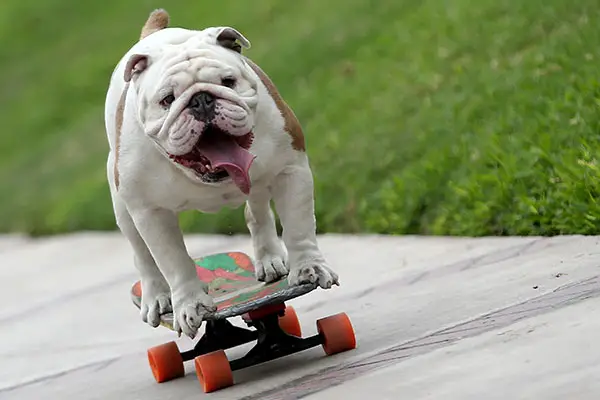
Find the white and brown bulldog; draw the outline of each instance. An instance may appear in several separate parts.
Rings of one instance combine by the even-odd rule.
[[[116,222],[133,247],[135,265],[141,275],[142,289],[141,318],[153,327],[158,326],[161,314],[173,311],[175,330],[194,337],[205,313],[216,309],[206,287],[196,276],[195,265],[187,251],[178,222],[178,212],[190,209],[213,213],[224,207],[238,207],[245,203],[245,217],[253,242],[257,279],[268,282],[287,276],[291,284],[315,282],[324,289],[338,283],[338,275],[330,269],[317,244],[313,191],[313,180],[300,124],[271,81],[257,65],[241,54],[242,47],[249,48],[250,42],[234,28],[214,27],[198,30],[168,27],[169,16],[163,9],[152,12],[142,30],[140,39],[122,58],[112,74],[105,104],[105,124],[110,147],[107,169]],[[283,244],[278,240],[271,199],[280,218],[283,229]]]

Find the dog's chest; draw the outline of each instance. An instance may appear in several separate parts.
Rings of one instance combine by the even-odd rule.
[[[207,213],[217,213],[222,207],[236,208],[244,204],[247,198],[233,183],[217,186],[213,186],[198,184],[185,180],[180,180],[176,178],[171,183],[164,186],[163,197],[160,202],[168,204],[168,208],[178,212],[189,210],[196,210]]]

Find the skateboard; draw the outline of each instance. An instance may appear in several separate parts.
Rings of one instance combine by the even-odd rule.
[[[198,278],[208,284],[209,292],[216,304],[217,310],[204,316],[205,331],[192,349],[182,352],[174,341],[147,349],[148,362],[156,382],[161,383],[185,376],[184,363],[193,359],[197,377],[204,392],[208,393],[234,385],[233,371],[253,366],[315,347],[321,346],[327,356],[354,349],[356,345],[354,330],[348,316],[343,312],[316,320],[318,334],[303,338],[300,323],[294,307],[286,305],[286,301],[315,290],[319,286],[312,284],[290,286],[286,278],[270,283],[258,282],[255,277],[254,265],[250,257],[242,252],[228,252],[209,255],[195,260]],[[224,350],[251,342],[256,343],[245,355],[237,359],[229,360]],[[141,283],[137,280],[131,290],[131,298],[136,307],[141,308]],[[173,331],[173,313],[161,315],[161,325]],[[233,325],[227,318],[241,316],[248,328]]]

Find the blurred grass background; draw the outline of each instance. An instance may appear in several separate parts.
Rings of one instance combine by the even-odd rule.
[[[63,0],[3,0],[0,4],[0,121],[0,231],[40,235],[79,230],[115,230],[105,166],[108,148],[103,127],[103,104],[109,78],[116,62],[135,40],[151,9],[166,7],[173,25],[198,29],[213,25],[236,26],[254,45],[246,54],[260,64],[277,85],[304,125],[316,186],[317,217],[319,232],[363,232],[466,235],[549,235],[563,233],[597,234],[600,219],[598,162],[600,94],[600,3],[596,0],[396,0],[392,1],[342,0],[287,2],[272,0],[248,3],[226,0],[216,3],[186,1],[78,2]],[[185,231],[229,233],[246,231],[241,208],[210,216],[188,211],[180,217]]]

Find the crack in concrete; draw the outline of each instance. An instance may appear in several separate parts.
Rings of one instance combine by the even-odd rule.
[[[43,312],[51,308],[57,307],[57,305],[68,304],[68,302],[79,298],[97,294],[109,288],[126,280],[131,280],[133,285],[133,278],[135,278],[135,272],[129,272],[118,276],[118,277],[84,288],[73,291],[54,298],[41,301],[36,304],[4,316],[0,318],[0,324],[9,324],[20,321],[20,316],[25,314],[29,317]]]
[[[42,376],[21,382],[13,385],[7,386],[0,388],[0,393],[4,393],[8,392],[38,383],[42,383],[79,371],[88,369],[92,369],[96,371],[102,370],[115,362],[122,357],[115,357],[110,359],[95,362],[64,370],[47,375]]]
[[[268,390],[241,398],[243,400],[264,400],[299,399],[340,384],[359,376],[396,364],[406,359],[421,355],[452,344],[464,339],[476,336],[514,324],[518,321],[536,316],[592,298],[600,296],[600,275],[591,278],[559,287],[552,291],[531,299],[481,315],[475,318],[389,348],[363,359],[338,366],[325,368],[319,371],[301,377],[287,383],[278,388]],[[440,340],[439,336],[450,336]]]

